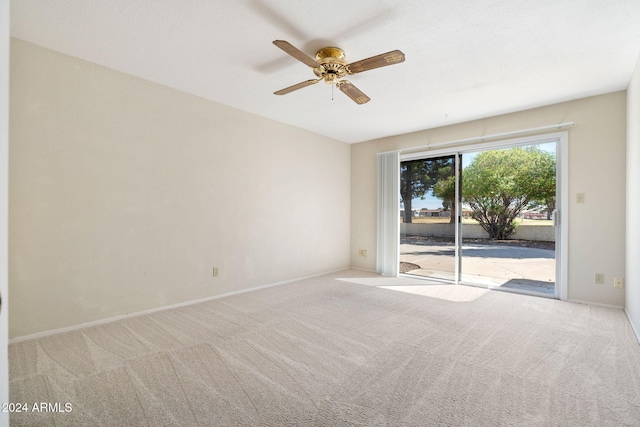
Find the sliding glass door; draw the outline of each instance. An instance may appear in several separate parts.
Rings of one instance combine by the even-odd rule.
[[[557,141],[552,140],[506,146],[485,146],[474,150],[468,149],[438,156],[405,159],[400,162],[400,273],[459,283],[541,295],[559,296],[556,287],[556,249],[560,224],[556,216],[559,191]]]

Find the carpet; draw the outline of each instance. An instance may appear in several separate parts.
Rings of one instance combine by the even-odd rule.
[[[387,278],[361,271],[349,270],[324,276],[9,345],[11,402],[27,404],[27,411],[11,413],[11,425],[66,426],[583,426],[640,426],[640,348],[623,311],[483,289],[425,282],[410,278]],[[42,402],[44,411],[32,410]]]

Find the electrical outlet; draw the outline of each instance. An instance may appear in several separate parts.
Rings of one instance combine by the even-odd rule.
[[[596,284],[603,285],[604,283],[604,274],[600,273],[595,273],[594,282]]]
[[[212,273],[213,277],[218,277],[219,275],[219,271],[218,267],[213,267],[213,269]]]
[[[359,249],[359,255],[363,257],[366,257],[367,255],[367,250],[365,249]]]
[[[621,277],[614,277],[614,288],[623,288],[624,286],[624,279]]]

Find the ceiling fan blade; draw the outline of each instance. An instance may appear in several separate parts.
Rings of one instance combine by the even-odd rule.
[[[305,81],[291,86],[280,90],[276,92],[273,93],[276,95],[283,95],[308,86],[315,84],[322,80],[322,78],[320,79],[314,79]]]
[[[313,68],[319,67],[320,65],[319,63],[292,45],[288,42],[283,40],[276,40],[272,43],[287,53],[310,67]]]
[[[349,74],[355,74],[373,69],[404,62],[405,58],[404,54],[399,50],[395,50],[389,52],[355,62],[347,65],[346,67]]]
[[[355,102],[358,104],[364,104],[370,101],[370,98],[356,87],[348,81],[344,80],[340,80],[336,85],[339,89]]]

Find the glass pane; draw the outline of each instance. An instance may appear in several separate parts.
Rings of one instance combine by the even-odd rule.
[[[552,218],[556,199],[556,143],[549,143],[522,147],[469,153],[462,156],[462,220],[461,281],[471,283],[553,295],[555,291],[555,229]]]
[[[455,155],[442,157],[407,161],[400,163],[400,273],[450,280],[455,280]]]

